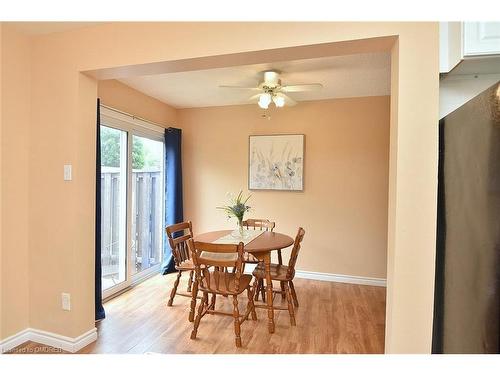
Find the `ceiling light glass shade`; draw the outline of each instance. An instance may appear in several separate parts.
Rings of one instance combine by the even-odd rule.
[[[283,107],[285,105],[285,101],[284,97],[276,95],[272,99],[276,107]]]
[[[271,95],[267,93],[264,93],[260,95],[258,103],[259,107],[263,109],[267,109],[272,99],[271,100]]]

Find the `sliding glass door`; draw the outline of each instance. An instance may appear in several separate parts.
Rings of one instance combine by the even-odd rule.
[[[133,119],[129,119],[123,114],[118,114],[106,109],[101,109],[101,213],[102,217],[101,232],[102,288],[104,299],[112,295],[160,270],[163,250],[164,207],[164,148],[162,128],[158,128]]]

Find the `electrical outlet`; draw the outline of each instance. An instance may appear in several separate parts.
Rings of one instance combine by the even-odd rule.
[[[62,293],[61,295],[62,305],[62,309],[68,311],[72,310],[71,309],[71,295],[68,293]]]
[[[66,164],[68,165],[64,165],[64,180],[67,181],[71,181],[72,179],[72,165],[70,164]]]

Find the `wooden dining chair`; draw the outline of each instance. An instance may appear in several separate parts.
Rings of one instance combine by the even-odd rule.
[[[242,221],[243,228],[263,231],[274,231],[275,223],[267,219],[249,219]],[[249,253],[244,253],[244,262],[251,264],[258,264],[259,260],[253,255]]]
[[[288,309],[290,317],[291,326],[296,326],[295,320],[294,305],[298,307],[298,302],[293,283],[293,279],[295,274],[295,267],[301,245],[305,232],[303,228],[299,228],[294,242],[290,258],[287,266],[278,264],[271,263],[271,267],[270,272],[271,276],[271,280],[276,280],[284,283],[287,303],[288,307],[286,308],[274,307],[275,309],[284,310]],[[252,273],[256,279],[254,283],[256,288],[260,280],[262,280],[266,278],[265,266],[261,261]],[[281,293],[281,290],[273,290],[273,293]]]
[[[251,284],[252,275],[243,274],[244,254],[242,241],[238,245],[228,244],[217,244],[201,242],[195,242],[190,238],[188,244],[192,254],[195,267],[196,280],[193,286],[193,295],[197,294],[199,290],[203,293],[202,301],[198,308],[198,310],[191,335],[191,340],[196,338],[201,318],[207,314],[216,314],[233,316],[234,322],[235,342],[237,347],[241,347],[240,325],[249,318],[250,313],[253,320],[257,320],[253,298],[254,289]],[[216,295],[233,296],[233,313],[215,310]],[[247,290],[248,301],[246,311],[244,315],[240,315],[238,304],[238,295]],[[230,273],[228,270],[231,266],[235,271]],[[211,293],[211,300],[208,304],[208,297]]]
[[[192,223],[189,221],[175,224],[166,227],[166,231],[173,256],[175,264],[175,268],[178,272],[174,285],[171,291],[167,306],[172,306],[175,296],[179,295],[191,298],[191,303],[189,315],[189,321],[193,322],[196,308],[196,296],[193,296],[192,290],[192,286],[194,278],[194,273],[195,267],[187,244],[187,240],[193,238]],[[185,271],[189,271],[189,277],[187,287],[187,293],[178,292],[177,290],[181,276]]]
[[[267,219],[249,219],[242,221],[242,225],[247,229],[249,229],[271,231],[275,228],[275,223]]]
[[[243,228],[264,231],[268,231],[272,232],[275,227],[275,223],[267,219],[247,219],[242,222]],[[244,253],[244,262],[248,264],[258,264],[259,260],[253,255],[249,253]],[[260,282],[255,292],[255,300],[258,300],[259,291],[261,293],[263,301],[265,301],[265,288],[261,279]],[[278,263],[282,264],[281,250],[278,250]]]
[[[248,219],[242,222],[243,226],[247,229],[262,230],[269,231],[273,231],[275,227],[275,223],[267,219]],[[255,300],[258,300],[260,294],[264,303],[266,297],[264,284],[262,280],[260,280],[256,291],[255,292]],[[249,253],[245,253],[245,263],[254,264],[258,264],[259,260],[253,255]],[[286,294],[284,286],[284,282],[280,282],[282,300],[285,300]],[[278,264],[283,264],[282,257],[282,253],[280,248],[277,251],[278,260]]]

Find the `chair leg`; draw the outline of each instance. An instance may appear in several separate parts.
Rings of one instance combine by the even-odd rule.
[[[252,320],[257,320],[257,317],[253,300],[255,291],[255,284],[254,282],[254,287],[252,288],[251,289],[250,284],[247,289],[248,304],[247,305],[247,312],[250,308]]]
[[[196,277],[195,279],[192,288],[192,296],[190,306],[189,318],[187,319],[191,322],[193,322],[196,308],[197,301],[198,287],[198,281]],[[203,306],[203,303],[200,305]]]
[[[290,285],[291,292],[293,299],[293,300],[295,307],[299,307],[299,305],[297,297],[295,290],[294,285],[292,280],[289,281],[289,287]]]
[[[171,291],[170,297],[168,302],[167,305],[168,306],[172,306],[174,298],[176,294],[179,283],[182,273],[182,271],[178,271],[177,277],[174,283],[174,285]]]
[[[257,278],[256,277],[254,284],[254,300],[257,301],[259,300],[260,287],[262,280]]]
[[[285,301],[286,297],[285,283],[287,282],[281,281],[280,280],[281,296],[282,301]]]
[[[208,299],[208,293],[203,293],[202,301],[199,306],[197,315],[195,320],[193,329],[191,335],[191,339],[196,339],[198,327],[203,313],[203,309]]]
[[[254,294],[255,294],[254,298],[256,302],[257,301],[259,300],[259,293],[261,294],[263,303],[264,302],[266,302],[266,293],[263,279],[257,279],[258,283],[258,284],[255,289]]]
[[[213,293],[211,299],[209,307],[211,309],[215,309],[216,299],[216,295],[217,294]]]
[[[242,346],[241,342],[240,331],[240,327],[238,302],[237,295],[233,295],[233,315],[234,321],[235,341],[236,347],[240,347]]]
[[[261,282],[260,289],[263,303],[264,302],[266,302],[266,288],[264,286],[264,281],[262,278],[260,281]]]
[[[290,322],[291,326],[296,326],[295,316],[294,312],[294,308],[292,302],[292,298],[289,286],[285,283],[286,298],[288,306],[288,309],[290,317]]]
[[[191,292],[193,280],[194,272],[195,271],[191,270],[189,276],[188,284],[187,289],[188,294],[190,292]]]

